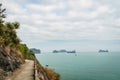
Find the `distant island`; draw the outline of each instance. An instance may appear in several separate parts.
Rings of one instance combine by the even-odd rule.
[[[110,52],[107,50],[103,50],[101,49],[97,52]]]
[[[66,49],[62,49],[60,50],[53,50],[53,53],[76,53],[76,51],[74,50],[70,51],[64,50]]]
[[[72,51],[67,51],[67,53],[76,53],[76,51],[74,50]]]
[[[41,50],[39,49],[33,48],[29,49],[31,50],[35,53],[40,54],[41,52]]]

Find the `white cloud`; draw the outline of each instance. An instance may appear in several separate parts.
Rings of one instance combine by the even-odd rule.
[[[34,11],[39,12],[50,12],[57,9],[63,9],[64,5],[60,4],[28,4],[27,7],[28,9],[34,12]]]
[[[92,0],[74,0],[76,1],[72,0],[69,0],[68,2],[71,8],[79,10],[77,9],[83,9],[88,8],[92,6],[93,2]]]
[[[39,0],[37,4],[36,2],[33,3],[29,1],[20,0],[18,1],[12,0],[8,0],[8,2],[3,0],[8,11],[8,21],[19,21],[21,24],[21,28],[18,32],[19,35],[21,36],[19,37],[24,36],[19,34],[23,34],[25,33],[28,38],[29,36],[29,39],[32,39],[32,37],[37,38],[39,37],[40,40],[45,39],[43,40],[60,39],[85,39],[83,38],[92,39],[120,39],[117,34],[120,34],[119,31],[120,33],[120,19],[118,18],[113,18],[112,16],[116,15],[120,16],[115,10],[118,10],[119,8],[115,6],[112,5],[114,4],[108,2],[103,4],[104,1],[102,2],[98,0],[51,0],[41,0],[39,3]],[[116,29],[115,25],[116,27],[117,25],[117,31]],[[112,32],[115,31],[115,33]],[[108,27],[113,27],[111,28]]]
[[[109,6],[105,5],[102,5],[97,8],[98,13],[112,13],[113,12],[113,8],[112,10]]]
[[[3,4],[5,7],[6,8],[8,13],[13,14],[20,14],[18,15],[23,14],[24,14],[25,10],[22,6],[21,8],[21,5],[16,3],[17,2],[10,1],[6,2],[6,0]],[[5,4],[6,5],[4,5],[4,4]]]
[[[115,19],[111,24],[115,27],[116,26],[118,26],[120,29],[120,18]]]
[[[43,5],[35,4],[32,4],[28,5],[28,8],[32,10],[31,11],[35,12],[33,11],[41,11],[48,12],[54,9],[54,6],[50,5],[49,6],[47,5]]]

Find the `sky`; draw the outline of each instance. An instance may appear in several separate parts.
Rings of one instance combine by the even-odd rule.
[[[20,29],[16,31],[18,35],[22,42],[28,45],[28,47],[41,49],[43,51],[51,51],[55,49],[64,49],[82,51],[97,51],[100,49],[108,49],[112,51],[120,51],[120,0],[0,0],[0,4],[1,2],[3,4],[3,8],[6,8],[7,17],[6,21],[15,22],[13,21],[18,21],[20,24]]]

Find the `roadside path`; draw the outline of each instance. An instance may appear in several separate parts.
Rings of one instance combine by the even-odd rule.
[[[12,74],[13,75],[9,77],[5,80],[34,80],[34,75],[33,77],[34,73],[34,61],[30,60],[25,60],[26,63],[21,66],[20,69],[19,69]]]

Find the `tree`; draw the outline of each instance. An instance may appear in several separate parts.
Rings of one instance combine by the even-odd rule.
[[[1,23],[5,22],[1,19],[6,18],[6,14],[5,13],[6,9],[4,7],[2,10],[2,4],[0,2],[0,23]]]
[[[18,22],[11,22],[13,23],[9,22],[4,22],[3,19],[6,18],[5,11],[6,11],[5,7],[3,10],[2,8],[2,4],[0,4],[0,46],[5,46],[16,47],[19,43],[20,45],[20,40],[17,35],[16,33],[16,29],[18,29],[20,25]]]
[[[15,29],[18,29],[20,25],[19,22],[13,22],[15,23],[11,23],[13,24]]]
[[[6,8],[2,9],[2,4],[0,2],[0,46],[3,45],[5,39],[3,37],[4,31],[3,33],[4,29],[4,26],[3,21],[4,23],[3,18],[7,17],[6,16],[5,13],[6,9],[4,9]]]

